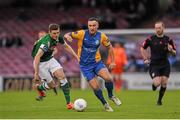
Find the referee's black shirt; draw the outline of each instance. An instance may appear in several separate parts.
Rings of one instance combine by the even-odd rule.
[[[157,35],[153,35],[149,37],[143,42],[142,46],[144,49],[148,49],[146,48],[150,47],[151,55],[151,63],[156,63],[158,64],[163,62],[167,62],[168,60],[168,42],[171,46],[172,44],[172,46],[175,51],[175,46],[173,40],[167,36],[165,35],[162,37],[158,37]]]

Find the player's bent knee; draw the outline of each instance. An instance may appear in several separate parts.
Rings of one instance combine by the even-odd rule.
[[[155,81],[153,82],[156,87],[160,86],[161,84],[161,82],[159,81]]]
[[[49,88],[51,89],[55,87],[55,82],[54,81],[50,81],[52,82],[48,83]]]
[[[167,86],[167,82],[162,82],[161,85],[162,87],[166,87]]]
[[[153,81],[154,85],[158,86],[161,85],[161,78],[159,77],[157,77],[153,79]]]
[[[99,85],[95,84],[90,84],[91,88],[94,90],[98,90],[100,88]]]
[[[167,84],[163,84],[160,86],[164,87],[167,87]]]
[[[65,75],[63,75],[55,77],[59,80],[62,80],[66,78]]]
[[[95,86],[91,88],[94,90],[99,90],[101,88],[99,86]]]
[[[113,77],[110,75],[102,78],[107,82],[113,81]]]
[[[63,71],[61,69],[56,71],[52,74],[57,78],[60,79],[65,79],[65,75]]]
[[[106,82],[113,82],[113,79],[109,78],[105,79]]]

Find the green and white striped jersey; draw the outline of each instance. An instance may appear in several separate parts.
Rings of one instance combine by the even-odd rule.
[[[57,45],[59,43],[63,44],[65,43],[62,36],[59,36],[57,40],[52,39],[50,35],[51,34],[46,34],[45,36],[41,38],[37,41],[35,43],[31,54],[33,58],[35,57],[39,49],[42,49],[44,52],[43,56],[40,58],[40,62],[42,62],[50,60],[53,56],[52,54],[53,54],[54,49]]]

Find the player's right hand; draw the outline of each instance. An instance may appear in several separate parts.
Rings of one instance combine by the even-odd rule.
[[[38,75],[34,74],[34,77],[32,81],[32,89],[36,90],[38,85],[39,85],[41,81]]]
[[[149,59],[145,59],[144,62],[144,64],[149,65],[150,64],[150,60]]]
[[[64,37],[67,41],[72,42],[73,39],[72,38],[69,34],[65,34]]]
[[[35,83],[39,81],[40,81],[40,79],[38,75],[36,74],[34,74],[33,82]]]
[[[116,65],[113,61],[111,64],[110,62],[109,69],[111,70],[115,68],[116,66]]]

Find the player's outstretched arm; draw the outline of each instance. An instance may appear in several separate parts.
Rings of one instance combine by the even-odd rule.
[[[67,33],[64,35],[64,39],[70,42],[72,42],[73,39],[72,38],[70,34],[71,33]]]
[[[70,45],[69,45],[65,42],[64,46],[66,51],[73,55],[79,62],[79,59],[77,55]]]

